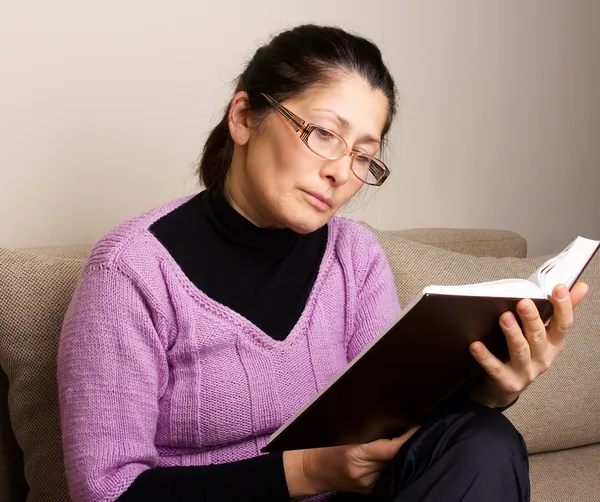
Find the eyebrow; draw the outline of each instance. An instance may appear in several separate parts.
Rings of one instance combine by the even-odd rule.
[[[340,124],[343,129],[347,130],[351,128],[350,122],[346,119],[333,110],[325,108],[314,108],[313,111],[323,111],[332,114],[337,120]],[[380,144],[381,140],[374,137],[368,134],[359,138],[357,142],[363,142],[363,141],[375,143]]]

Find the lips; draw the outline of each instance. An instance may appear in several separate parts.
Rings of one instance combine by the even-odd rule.
[[[315,199],[321,203],[320,206],[325,205],[328,209],[332,208],[333,204],[332,200],[328,197],[317,192],[314,192],[306,190],[304,192],[312,198]]]

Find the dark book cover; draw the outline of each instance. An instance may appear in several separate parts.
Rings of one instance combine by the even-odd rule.
[[[504,334],[499,325],[499,316],[510,309],[514,314],[519,298],[484,297],[424,294],[411,305],[391,327],[344,371],[341,375],[270,441],[263,451],[268,452],[362,443],[400,435],[412,425],[419,424],[426,415],[461,391],[466,391],[485,374],[468,350],[473,341],[481,341],[501,360],[508,361],[508,351]],[[552,303],[547,299],[533,299],[545,322],[552,316]]]
[[[294,417],[274,433],[263,451],[267,452],[364,443],[374,440],[399,436],[411,426],[420,424],[425,417],[454,397],[465,394],[485,376],[484,371],[470,353],[469,346],[473,341],[481,341],[502,361],[509,359],[505,336],[499,324],[499,318],[505,311],[512,311],[521,325],[515,306],[524,297],[468,296],[457,292],[450,294],[435,293],[427,288],[408,305],[398,318],[357,357],[347,367],[337,378]],[[543,277],[558,264],[568,263],[567,272],[575,272],[565,283],[571,289],[600,247],[600,242],[578,237],[561,253],[538,269],[537,273]],[[550,320],[554,307],[549,299],[532,298],[544,322]]]

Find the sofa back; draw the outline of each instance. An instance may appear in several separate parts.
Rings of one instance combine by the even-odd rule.
[[[56,384],[56,353],[61,323],[89,248],[79,247],[0,250],[0,365],[3,372],[0,376],[0,501],[23,501],[29,485],[27,501],[68,501],[63,469]],[[526,240],[513,232],[493,230],[419,229],[393,232],[374,231],[385,250],[395,275],[398,293],[403,305],[423,287],[432,283],[445,284],[472,282],[505,277],[526,277],[541,263],[542,258],[526,258]],[[523,431],[531,452],[563,448],[600,441],[600,430],[586,419],[595,409],[599,414],[600,374],[588,375],[588,381],[566,390],[561,379],[566,374],[571,385],[577,372],[589,373],[590,354],[584,343],[599,332],[597,323],[594,332],[574,333],[580,340],[571,346],[562,368],[548,374],[548,380],[525,394],[518,405],[510,410],[510,416]],[[567,428],[559,426],[564,420],[572,421]],[[560,393],[559,400],[552,396],[553,389]],[[600,273],[596,262],[594,270],[597,279]],[[549,423],[555,430],[548,434],[547,427]],[[581,411],[586,418],[578,418]]]

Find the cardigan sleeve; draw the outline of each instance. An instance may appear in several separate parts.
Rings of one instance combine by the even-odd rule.
[[[144,471],[157,465],[158,456],[154,441],[158,417],[158,400],[166,384],[167,368],[165,345],[157,332],[162,318],[152,307],[140,286],[117,267],[87,267],[83,274],[65,317],[59,345],[58,360],[58,381],[66,475],[73,500],[89,502],[115,500]]]

